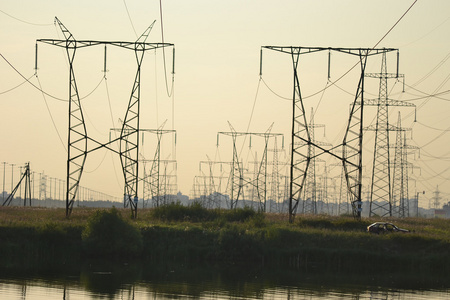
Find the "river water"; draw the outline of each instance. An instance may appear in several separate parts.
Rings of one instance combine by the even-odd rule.
[[[431,273],[416,272],[387,271],[368,274],[358,270],[343,273],[319,268],[300,269],[294,268],[261,266],[257,267],[229,265],[162,263],[126,263],[92,262],[77,266],[31,266],[0,269],[0,299],[27,299],[31,300],[50,299],[76,300],[81,299],[242,299],[394,299],[450,299],[450,279]]]

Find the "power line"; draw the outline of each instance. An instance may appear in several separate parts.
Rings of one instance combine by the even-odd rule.
[[[35,74],[35,76],[38,82],[45,104],[50,117],[54,128],[63,147],[67,154],[67,150],[59,132],[55,122],[52,114],[48,105],[47,98],[46,100],[45,94],[42,90],[41,85],[39,78],[37,74]]]
[[[420,100],[428,98],[436,98],[445,101],[450,101],[450,99],[447,99],[439,97],[438,96],[450,93],[450,90],[446,90],[442,92],[437,93],[429,94],[425,92],[421,91],[417,89],[412,86],[405,84],[408,87],[416,91],[425,95],[425,96],[414,98],[402,100],[405,101],[413,101]]]
[[[166,61],[165,54],[165,50],[164,48],[162,49],[163,53],[163,60],[165,84],[166,84],[166,90],[168,97],[171,97],[174,87],[174,70],[173,68],[172,79],[172,85],[170,93],[169,90],[167,76]],[[160,7],[160,11],[161,27],[161,31],[162,43],[164,43],[164,34],[163,17],[162,0],[159,1]]]
[[[22,77],[25,81],[18,86],[17,85],[14,89],[20,86],[24,83],[26,82],[42,93],[56,100],[64,102],[68,102],[69,100],[61,98],[54,96],[43,90],[41,84],[39,87],[34,84],[30,80],[34,75],[34,74],[28,78],[26,77],[16,68],[0,53],[0,55],[11,68]],[[93,93],[97,90],[104,78],[102,76],[102,78],[98,84],[94,87],[94,89],[84,96],[79,98],[81,99],[80,100],[86,99],[87,98]],[[1,94],[3,94],[8,92],[12,90],[12,88],[8,90],[0,93]]]
[[[32,75],[24,80],[24,81],[17,85],[16,86],[4,91],[0,92],[0,95],[5,94],[16,89],[17,88],[21,86],[29,80],[34,76],[34,74]]]
[[[329,81],[330,84],[325,87],[325,88],[318,91],[307,96],[301,97],[304,99],[310,98],[317,95],[321,93],[325,90],[329,88],[334,85],[350,73],[360,62],[359,60],[357,63],[356,63],[342,75],[337,79],[334,81]],[[415,0],[410,6],[394,24],[383,36],[368,52],[369,53],[379,45],[386,37],[398,24],[406,15],[412,8],[417,2],[419,0]],[[281,98],[282,98],[287,100],[289,98],[287,98],[280,96],[271,90],[266,84],[267,87],[275,94]],[[362,59],[362,57],[359,58]]]
[[[130,22],[133,30],[137,39],[138,35],[136,31],[131,17],[129,11],[125,0],[123,0],[124,5],[128,16]]]
[[[28,79],[19,71],[3,56],[4,55],[0,53],[0,55],[13,70],[17,73],[31,85],[38,90],[48,96],[54,99],[65,102],[68,102],[68,100],[56,97],[44,91],[40,88],[38,87],[34,84]]]
[[[447,132],[450,131],[450,128],[444,129],[436,128],[425,124],[418,121],[415,122],[427,128],[434,130],[443,132]]]
[[[0,10],[0,12],[8,16],[9,17],[26,24],[37,26],[51,26],[54,24],[52,23],[34,23],[26,21],[11,15],[2,10]]]

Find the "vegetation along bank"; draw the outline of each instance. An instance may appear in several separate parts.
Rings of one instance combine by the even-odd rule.
[[[258,213],[249,208],[230,210],[209,210],[196,203],[187,207],[177,203],[157,208],[140,210],[138,219],[131,219],[129,209],[115,209],[74,208],[71,218],[66,218],[64,209],[21,207],[0,207],[0,262],[4,265],[20,262],[30,264],[47,261],[52,264],[75,263],[94,258],[121,260],[143,260],[194,262],[252,263],[289,266],[299,268],[327,268],[344,271],[359,270],[381,270],[398,269],[419,271],[448,272],[450,268],[450,219],[427,219],[415,218],[389,219],[400,227],[410,229],[410,233],[371,234],[366,232],[366,226],[381,219],[365,219],[358,221],[350,217],[337,217],[317,215],[297,215],[294,223],[290,225],[285,214]]]

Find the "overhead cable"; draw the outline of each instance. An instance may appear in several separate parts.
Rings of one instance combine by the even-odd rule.
[[[174,70],[173,68],[172,77],[172,86],[170,92],[169,91],[167,76],[166,60],[165,55],[165,47],[162,48],[163,53],[163,57],[164,75],[166,87],[166,90],[168,97],[171,97],[174,87]],[[164,34],[163,17],[162,0],[159,1],[160,6],[160,10],[161,28],[161,34],[162,42],[164,45]],[[174,51],[173,53],[173,56],[175,55]],[[175,58],[173,57],[173,62]]]
[[[23,20],[9,14],[2,10],[0,10],[0,12],[8,16],[9,17],[26,24],[37,26],[51,26],[54,24],[52,23],[34,23]]]
[[[41,84],[39,78],[37,74],[35,74],[35,76],[38,82],[46,107],[52,122],[54,128],[63,147],[66,152],[67,152],[67,148],[66,148],[61,136],[59,132],[55,122],[52,114],[48,105],[47,99],[46,99],[45,95],[46,95],[43,91],[41,87]]]
[[[131,17],[128,9],[127,4],[125,0],[123,0],[123,1],[126,11],[127,14],[133,30],[136,37],[137,39],[138,37],[138,35],[136,31]]]

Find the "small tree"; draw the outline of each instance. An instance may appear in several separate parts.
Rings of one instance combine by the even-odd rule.
[[[143,245],[143,240],[140,231],[130,223],[123,219],[116,208],[112,208],[111,210],[98,210],[88,221],[87,225],[82,234],[83,248],[86,254],[93,257],[134,257],[138,256],[142,253]]]

